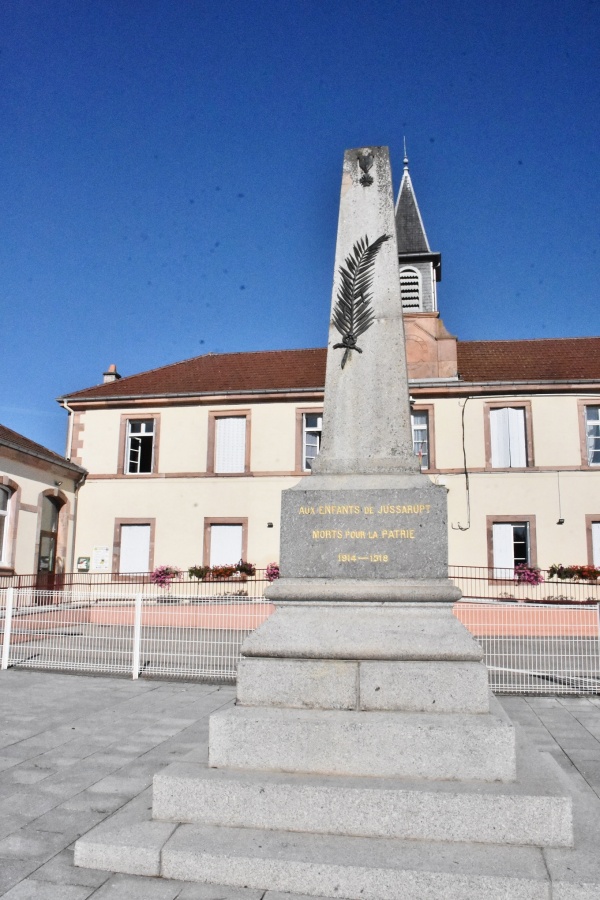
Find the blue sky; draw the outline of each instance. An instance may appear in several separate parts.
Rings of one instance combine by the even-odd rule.
[[[316,0],[95,0],[5,0],[0,11],[0,206],[0,294],[3,312],[0,422],[63,453],[66,417],[53,398],[96,383],[111,362],[125,375],[205,353],[325,345],[330,300],[343,149],[371,144],[390,145],[396,191],[402,172],[402,140],[406,134],[412,179],[432,248],[444,254],[438,305],[446,326],[464,340],[592,335],[600,333],[597,283],[599,231],[600,3],[596,0],[457,0],[344,2]]]

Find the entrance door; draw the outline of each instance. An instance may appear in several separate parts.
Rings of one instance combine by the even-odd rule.
[[[57,573],[56,568],[57,558],[56,554],[60,504],[56,499],[44,496],[42,502],[41,526],[38,550],[38,562],[36,584],[37,590],[60,590],[63,585],[63,578],[62,573]],[[50,598],[41,597],[38,602],[43,603],[52,602]]]

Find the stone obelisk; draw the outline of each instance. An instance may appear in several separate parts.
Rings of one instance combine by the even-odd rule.
[[[311,476],[282,495],[281,580],[269,590],[273,600],[450,602],[460,595],[448,579],[446,490],[422,474],[413,451],[404,332],[390,166],[387,147],[347,150],[344,160],[327,359],[322,445]]]

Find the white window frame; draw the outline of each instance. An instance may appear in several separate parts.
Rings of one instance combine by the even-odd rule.
[[[600,521],[592,521],[590,524],[592,557],[591,564],[600,569]]]
[[[210,528],[210,555],[209,566],[234,565],[243,558],[244,531],[244,527],[242,523],[235,523],[211,523]],[[229,545],[235,545],[235,549],[230,552],[224,552],[223,547]]]
[[[527,520],[519,521],[515,518],[514,522],[492,522],[492,540],[493,578],[507,580],[513,580],[515,566],[523,563],[530,566],[532,551],[530,522]],[[516,557],[515,546],[517,537],[514,531],[518,528],[525,528],[525,555]]]
[[[154,470],[156,431],[156,423],[154,418],[151,417],[147,419],[133,418],[127,420],[127,432],[125,454],[125,474],[130,475],[140,475],[151,474]],[[151,451],[150,468],[140,473],[141,453],[140,447],[142,438],[147,438],[151,437]],[[141,426],[140,431],[132,431],[132,426]],[[137,460],[131,458],[137,451]],[[151,422],[151,428],[146,427]],[[138,446],[134,446],[137,442]]]
[[[491,453],[491,467],[500,469],[517,468],[526,468],[528,464],[527,417],[525,406],[508,406],[504,407],[490,407],[489,412],[489,418]]]
[[[423,301],[422,280],[420,271],[412,266],[405,266],[399,271],[402,309],[407,312],[416,311],[421,311],[423,307]],[[411,283],[416,277],[417,289],[417,301],[416,306],[413,302],[409,304],[405,302],[405,293],[406,287],[403,276],[411,275]]]
[[[417,409],[411,411],[411,424],[413,447],[414,454],[420,458],[421,469],[426,470],[430,468],[430,429],[429,414],[428,410],[421,410]],[[415,422],[415,417],[420,416],[425,418],[424,424]],[[422,434],[423,430],[425,434],[424,440]],[[423,443],[426,446],[423,452]]]
[[[596,405],[585,405],[585,429],[586,451],[587,465],[591,467],[600,466],[600,406]],[[589,415],[593,412],[593,418]]]
[[[6,566],[9,562],[9,553],[8,548],[10,524],[11,501],[12,491],[4,485],[0,485],[0,492],[6,496],[6,510],[0,510],[0,521],[2,525],[2,529],[0,529],[0,563]]]
[[[120,529],[119,568],[118,575],[130,575],[149,571],[151,556],[152,534],[152,527],[150,523],[121,523]],[[124,568],[124,547],[126,552],[130,549],[127,545],[125,538],[125,534],[132,536],[135,534],[142,535],[142,529],[144,529],[143,535],[147,535],[147,554],[144,561],[145,565],[141,567],[137,566]],[[131,530],[137,528],[137,533]]]
[[[305,412],[302,417],[302,470],[306,472],[312,470],[312,462],[316,457],[320,451],[322,432],[322,422],[323,420],[322,413],[317,413]],[[307,435],[317,435],[317,448],[316,455],[309,460],[307,453]],[[317,419],[317,425],[309,427],[307,423],[308,417],[313,417]]]

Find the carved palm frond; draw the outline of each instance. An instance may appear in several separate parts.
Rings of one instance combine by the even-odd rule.
[[[382,244],[390,238],[384,234],[370,244],[367,236],[358,240],[353,247],[352,252],[345,260],[345,266],[340,266],[341,285],[338,291],[336,304],[333,311],[332,322],[342,336],[342,343],[334,345],[334,348],[347,348],[342,363],[343,368],[351,350],[363,351],[356,344],[356,339],[371,326],[375,317],[371,304],[372,298],[370,291],[372,282],[375,259]]]

